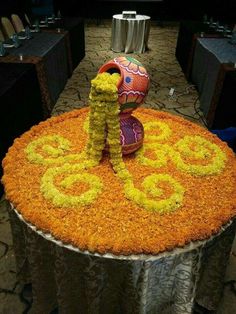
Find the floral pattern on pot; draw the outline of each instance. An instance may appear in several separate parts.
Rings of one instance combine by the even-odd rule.
[[[142,146],[144,137],[144,131],[142,123],[135,117],[133,116],[128,116],[121,114],[120,117],[120,139],[122,147],[122,152],[124,155],[132,153],[139,149]]]
[[[122,77],[118,83],[118,99],[120,106],[120,111],[127,113],[127,112],[131,113],[135,109],[141,104],[143,103],[148,92],[150,83],[149,75],[144,67],[140,62],[135,59],[131,57],[118,57],[111,60],[106,63],[99,69],[99,73],[106,72],[110,73],[110,74],[118,72]]]

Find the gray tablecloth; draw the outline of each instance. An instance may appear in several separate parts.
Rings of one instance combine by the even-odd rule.
[[[67,81],[68,76],[67,57],[66,44],[65,39],[63,34],[58,34],[52,33],[43,32],[39,33],[34,33],[32,39],[28,40],[21,40],[21,46],[17,48],[7,48],[9,54],[19,56],[21,53],[23,56],[35,56],[42,57],[44,61],[44,65],[46,74],[46,78],[49,91],[52,102],[52,106],[55,104]],[[53,108],[49,108],[50,111]]]
[[[18,279],[32,283],[33,291],[33,305],[31,313],[49,313],[57,306],[60,314],[66,314],[88,313],[95,314],[150,314],[154,313],[169,314],[192,314],[195,301],[211,310],[216,309],[222,294],[225,271],[235,233],[235,223],[231,223],[218,235],[207,241],[203,241],[201,245],[195,245],[193,249],[167,253],[153,259],[121,260],[113,258],[105,258],[76,252],[48,240],[50,235],[41,236],[19,218],[15,211],[9,208],[17,267]]]
[[[123,18],[121,13],[113,16],[112,23],[112,30],[111,49],[116,52],[120,52],[131,53],[131,52],[142,53],[147,49],[148,45],[148,40],[150,28],[150,17],[143,15],[136,15],[136,18]]]
[[[221,64],[224,63],[236,62],[236,45],[229,44],[229,38],[200,38],[197,39],[195,51],[193,60],[192,75],[192,81],[196,86],[199,92],[200,98],[200,107],[206,117],[208,114],[215,89]]]

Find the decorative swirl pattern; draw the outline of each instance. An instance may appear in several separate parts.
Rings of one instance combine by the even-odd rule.
[[[148,210],[157,211],[160,213],[164,213],[172,211],[176,209],[181,206],[183,198],[184,192],[184,188],[173,178],[167,174],[154,174],[146,177],[143,182],[142,185],[145,191],[145,193],[134,187],[132,180],[127,180],[124,185],[126,197],[133,201],[138,205]],[[163,196],[162,190],[155,186],[161,182],[167,182],[173,190],[173,193],[166,199],[157,200],[148,198],[148,193],[154,198]]]
[[[145,143],[141,149],[135,153],[136,156],[138,161],[142,164],[148,166],[150,166],[154,168],[159,168],[166,165],[167,163],[167,159],[171,149],[168,145],[164,144],[154,143]],[[156,155],[156,159],[151,159],[145,156],[145,152],[148,150],[151,150]]]
[[[65,138],[61,136],[54,134],[56,135],[51,135],[43,136],[34,140],[27,145],[25,152],[29,161],[33,163],[45,165],[59,164],[63,164],[67,162],[76,161],[81,161],[85,156],[84,151],[80,154],[66,154],[70,148],[70,142]],[[40,148],[45,155],[39,152]]]
[[[225,165],[226,157],[225,153],[215,144],[200,136],[186,136],[182,139],[181,139],[174,145],[174,149],[171,154],[172,160],[176,165],[178,169],[189,173],[193,175],[201,176],[217,174],[221,172]],[[198,161],[203,161],[205,164],[197,164]]]
[[[157,141],[167,140],[171,135],[172,133],[172,131],[168,125],[168,124],[165,123],[160,121],[152,121],[144,123],[145,138],[148,140]],[[149,133],[147,132],[151,130],[152,132],[157,128],[160,134],[154,135],[149,134]]]
[[[101,183],[98,177],[87,173],[83,174],[79,173],[73,174],[73,172],[79,172],[96,164],[88,161],[82,161],[86,153],[76,154],[70,154],[64,155],[70,150],[70,142],[66,139],[58,135],[51,135],[39,138],[28,144],[25,151],[30,162],[46,165],[63,164],[74,161],[80,161],[80,164],[72,165],[67,164],[61,167],[55,167],[47,170],[42,179],[41,184],[41,191],[46,199],[52,200],[53,204],[59,206],[89,205],[100,193]],[[210,175],[219,173],[224,167],[226,156],[217,145],[199,136],[186,136],[175,144],[173,148],[165,144],[155,143],[146,143],[136,154],[136,158],[141,164],[155,168],[159,168],[166,165],[169,156],[176,165],[179,170],[187,172],[193,175]],[[133,201],[140,206],[146,209],[160,212],[161,213],[172,211],[180,206],[184,195],[184,188],[174,179],[169,175],[165,174],[153,175],[146,177],[143,182],[144,192],[137,189],[134,185],[132,176],[126,168],[118,151],[114,148],[111,152],[113,167],[117,174],[124,183],[124,188],[127,198]],[[54,177],[59,174],[68,172],[70,175],[61,182],[61,186],[65,188],[76,182],[82,180],[90,184],[91,189],[80,196],[72,196],[64,194],[54,186]],[[163,140],[171,135],[171,131],[167,124],[158,121],[144,124],[147,131],[157,125],[163,132],[159,135],[147,136],[147,139],[156,140]],[[167,181],[174,187],[172,195],[168,198],[163,200],[150,199],[161,196],[161,190],[155,186],[162,180]],[[145,156],[145,152],[150,149],[156,154],[156,159],[150,159]],[[118,132],[115,137],[111,132],[108,136],[111,145],[115,141],[115,148],[117,144],[115,140],[118,134]],[[202,160],[210,163],[205,165],[189,163],[193,160]]]
[[[42,177],[40,189],[45,198],[52,201],[54,205],[65,207],[79,205],[87,205],[93,202],[93,201],[101,191],[102,184],[97,176],[87,173],[77,173],[96,165],[90,160],[83,160],[86,156],[85,152],[78,154],[65,154],[70,148],[70,142],[66,139],[58,135],[51,135],[47,136],[43,136],[29,143],[25,150],[28,160],[33,163],[45,165],[62,164],[65,166],[49,168]],[[54,184],[54,178],[58,175],[66,173],[67,171],[69,175],[61,183],[61,188],[67,188],[77,181],[82,181],[89,184],[92,188],[79,196],[73,196],[67,195],[56,188]],[[50,157],[47,157],[36,151],[41,149],[43,153]],[[80,164],[76,164],[72,165],[67,162],[75,162],[80,161]],[[56,143],[58,147],[54,147]]]
[[[83,206],[88,205],[94,201],[101,192],[102,188],[102,184],[100,179],[95,175],[87,173],[78,173],[85,169],[85,164],[81,164],[71,165],[67,164],[61,167],[56,167],[50,168],[46,171],[41,180],[41,184],[40,188],[45,198],[51,201],[55,205],[63,207],[74,206]],[[61,187],[65,189],[68,188],[76,182],[81,181],[90,184],[90,189],[78,196],[72,195],[68,195],[62,192],[55,186],[54,181],[56,176],[67,173],[69,175],[60,183]]]
[[[185,189],[179,182],[169,174],[151,174],[146,176],[142,183],[143,191],[135,187],[133,176],[126,167],[122,157],[120,142],[119,104],[116,84],[120,77],[116,74],[101,73],[91,82],[90,101],[90,117],[84,121],[83,128],[89,135],[87,146],[87,151],[80,154],[68,154],[71,145],[68,140],[58,135],[44,136],[33,141],[26,147],[25,151],[30,162],[46,165],[62,165],[64,166],[50,168],[46,171],[41,180],[41,191],[46,199],[52,201],[55,206],[84,206],[92,203],[101,192],[102,184],[99,177],[83,171],[100,163],[107,138],[113,169],[124,184],[125,196],[142,208],[161,213],[173,211],[182,205]],[[225,165],[226,156],[217,145],[200,136],[186,136],[178,141],[173,147],[162,143],[171,137],[172,131],[168,124],[162,120],[146,122],[144,126],[146,142],[140,150],[135,153],[136,159],[143,165],[153,168],[159,168],[167,166],[168,159],[171,159],[178,169],[196,176],[211,175],[219,173]],[[67,195],[66,191],[77,182],[89,183],[90,189],[78,196],[74,195]],[[60,182],[55,183],[56,176],[63,176]],[[149,151],[156,156],[149,159],[147,152]],[[169,188],[162,190],[163,181]]]

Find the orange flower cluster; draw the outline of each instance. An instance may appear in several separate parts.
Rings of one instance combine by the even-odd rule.
[[[26,220],[45,232],[49,232],[56,238],[90,252],[121,254],[155,254],[183,246],[192,241],[206,239],[219,231],[221,227],[236,215],[236,163],[234,154],[225,143],[201,127],[179,117],[149,109],[138,108],[134,114],[146,127],[144,149],[141,154],[137,153],[123,157],[126,168],[132,176],[134,187],[142,193],[145,189],[146,197],[159,201],[169,199],[175,191],[175,181],[185,190],[181,200],[175,210],[164,212],[148,210],[140,206],[141,202],[136,202],[126,198],[124,183],[114,172],[109,161],[109,156],[105,154],[100,164],[94,167],[79,167],[81,153],[85,150],[88,139],[85,125],[90,109],[84,108],[49,119],[32,128],[15,141],[3,161],[4,175],[2,181],[5,187],[6,196],[13,204]],[[48,179],[51,187],[65,196],[81,199],[81,193],[87,193],[91,186],[89,178],[99,178],[99,193],[88,202],[69,202],[67,206],[60,206],[61,198],[56,203],[45,197],[41,190],[42,182],[46,184]],[[57,171],[63,164],[63,157],[66,164],[63,169],[79,169],[79,174],[65,171]],[[161,182],[153,179],[162,177],[168,179]],[[45,143],[41,138],[50,139],[50,145]],[[148,127],[158,121],[157,128]],[[160,152],[162,144],[165,149],[164,154]],[[49,178],[44,173],[54,173]],[[204,147],[199,151],[199,144]],[[172,148],[170,153],[166,146]],[[147,176],[153,180],[147,181]]]

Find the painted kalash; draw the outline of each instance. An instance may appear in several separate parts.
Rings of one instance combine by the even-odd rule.
[[[130,57],[117,57],[103,65],[99,70],[96,78],[91,81],[91,89],[89,97],[90,112],[89,123],[89,141],[87,147],[87,152],[90,158],[97,162],[101,160],[103,151],[109,151],[112,164],[116,171],[118,165],[123,167],[122,155],[126,155],[134,152],[142,146],[144,137],[144,131],[142,123],[136,117],[132,116],[132,112],[143,103],[148,92],[150,83],[149,76],[147,72],[141,63],[135,59]]]
[[[130,174],[126,168],[121,155],[126,155],[134,152],[142,146],[144,137],[144,131],[142,123],[136,117],[132,116],[132,112],[143,103],[149,89],[150,83],[149,75],[141,63],[135,59],[130,57],[118,57],[104,64],[99,70],[97,76],[91,82],[91,88],[89,98],[90,111],[89,122],[89,139],[87,147],[87,154],[93,165],[97,165],[101,159],[104,151],[109,151],[111,163],[115,172],[127,184],[133,184]]]

